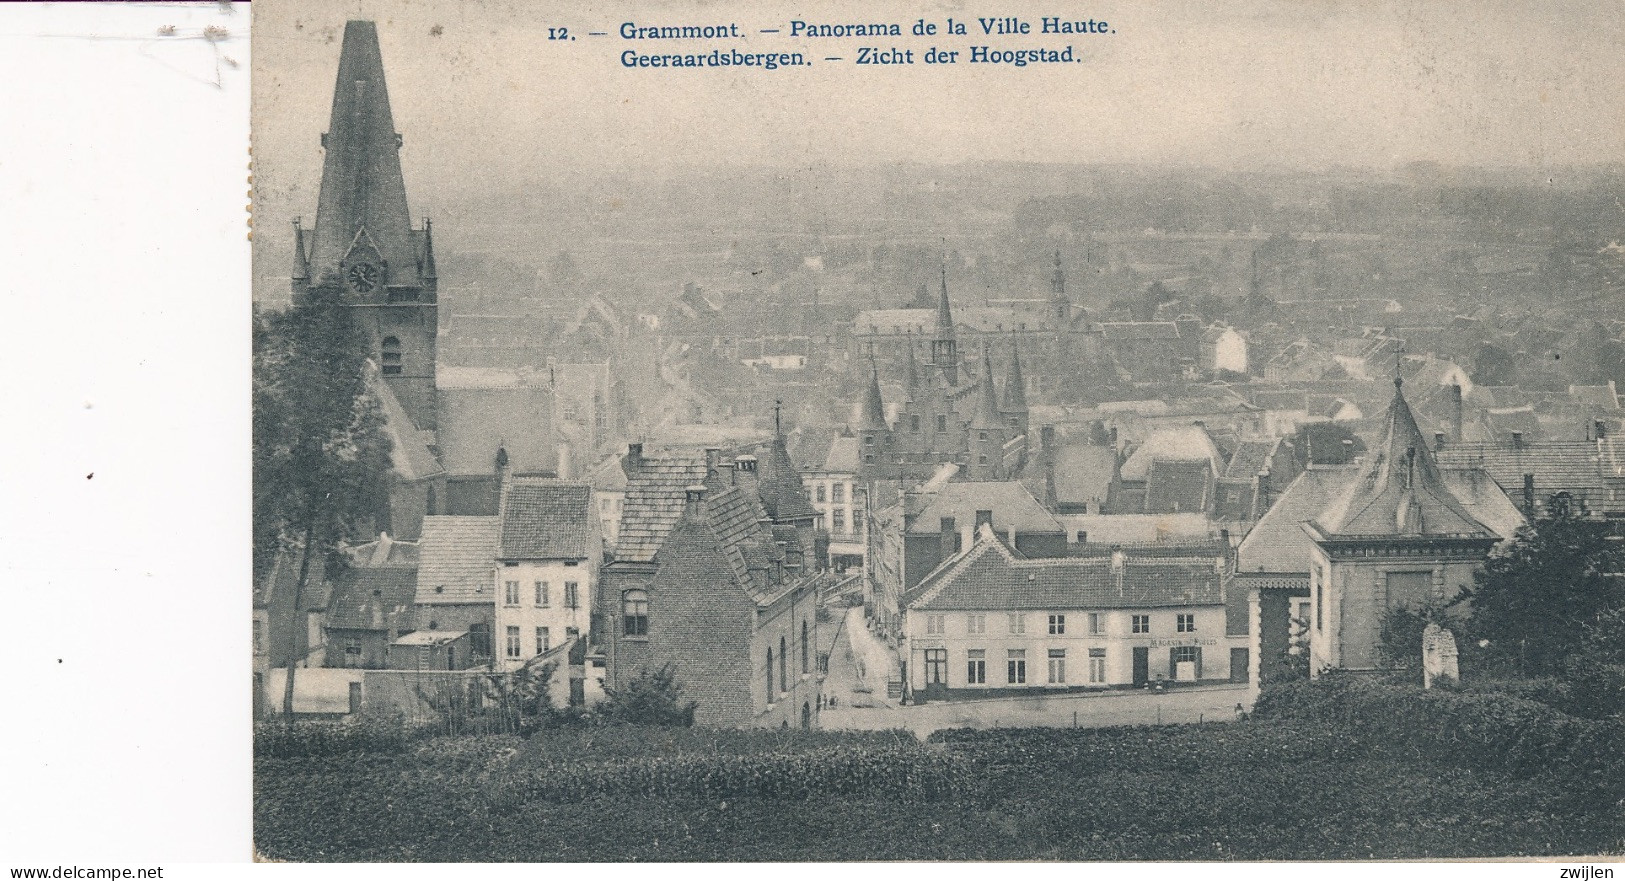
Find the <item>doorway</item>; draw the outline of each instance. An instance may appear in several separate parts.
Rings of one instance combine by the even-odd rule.
[[[1143,687],[1149,682],[1149,647],[1134,647],[1132,651],[1132,684],[1136,687]]]

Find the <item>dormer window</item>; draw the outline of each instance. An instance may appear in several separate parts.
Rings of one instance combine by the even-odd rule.
[[[383,375],[400,375],[402,371],[402,363],[401,344],[398,338],[390,336],[383,339],[381,346],[381,367]]]

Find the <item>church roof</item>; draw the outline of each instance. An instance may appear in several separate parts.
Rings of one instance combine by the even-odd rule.
[[[1494,538],[1496,534],[1470,514],[1446,485],[1401,391],[1402,381],[1395,379],[1396,391],[1386,414],[1382,443],[1372,452],[1358,477],[1312,524],[1327,536],[1390,536],[1413,535]]]
[[[385,284],[420,285],[419,268],[420,249],[412,231],[399,155],[400,139],[394,128],[376,27],[373,22],[352,20],[346,23],[337,74],[330,125],[323,142],[326,152],[324,161],[311,261],[317,279],[327,272],[336,272],[353,246],[374,248],[386,269]]]
[[[367,386],[378,401],[385,421],[384,431],[391,441],[391,465],[397,476],[404,481],[411,482],[443,473],[440,463],[424,442],[422,435],[387,382],[383,380],[370,360],[366,369]]]

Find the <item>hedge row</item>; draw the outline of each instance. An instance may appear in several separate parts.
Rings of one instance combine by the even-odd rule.
[[[599,762],[544,762],[523,766],[499,786],[498,802],[538,799],[554,802],[574,802],[601,795],[649,798],[728,798],[751,797],[802,799],[818,794],[870,796],[913,802],[925,802],[970,793],[975,779],[966,762],[957,757],[917,746],[819,748],[793,752],[745,754],[695,754],[625,758]]]
[[[304,721],[288,723],[278,721],[257,723],[254,729],[254,756],[267,758],[306,758],[339,755],[356,752],[393,753],[403,750],[411,738],[398,722],[361,719],[349,721]]]
[[[1578,719],[1541,703],[1505,694],[1428,690],[1371,682],[1349,677],[1333,677],[1311,682],[1285,683],[1265,690],[1256,705],[1254,715],[1263,724],[1278,722],[1326,722],[1368,742],[1418,758],[1480,768],[1496,768],[1519,773],[1567,769],[1585,773],[1625,767],[1625,725],[1618,721]]]

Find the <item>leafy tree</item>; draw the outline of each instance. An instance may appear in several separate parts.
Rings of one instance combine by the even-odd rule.
[[[329,273],[301,301],[284,311],[256,317],[253,341],[254,525],[256,571],[264,572],[279,553],[298,553],[300,564],[292,605],[296,634],[304,628],[298,619],[314,564],[331,574],[342,566],[341,543],[371,533],[372,518],[387,497],[391,450],[379,405],[367,389],[366,360],[370,347],[344,298],[339,280]],[[295,658],[289,653],[283,713],[291,718]]]
[[[1609,537],[1607,525],[1566,516],[1523,527],[1505,550],[1490,557],[1474,578],[1475,583],[1457,600],[1470,602],[1472,638],[1487,640],[1486,657],[1512,665],[1525,676],[1558,674],[1567,659],[1580,648],[1582,637],[1608,614],[1625,605],[1625,547]]]
[[[595,711],[606,722],[631,724],[687,727],[692,725],[696,702],[682,702],[680,684],[676,681],[674,671],[669,663],[655,670],[642,670],[622,688],[606,688],[606,698]]]
[[[1577,650],[1564,664],[1564,675],[1567,697],[1565,709],[1576,714],[1599,718],[1625,713],[1625,607],[1617,607],[1603,611],[1582,629]]]

